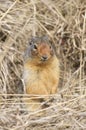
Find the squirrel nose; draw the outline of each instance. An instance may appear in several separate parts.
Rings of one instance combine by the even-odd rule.
[[[43,56],[40,58],[44,61],[45,61],[49,58],[46,56],[47,55]]]

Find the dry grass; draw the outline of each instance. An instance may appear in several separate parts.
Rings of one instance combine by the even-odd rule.
[[[0,0],[0,130],[32,130],[30,129],[37,130],[86,130],[86,0],[58,0],[60,1],[54,0],[7,0]],[[47,114],[40,117],[35,116],[40,110],[32,113],[27,111],[24,104],[23,99],[28,96],[24,94],[22,98],[22,94],[24,90],[24,86],[22,80],[23,60],[22,56],[24,52],[25,47],[27,46],[28,40],[32,36],[36,35],[48,35],[55,46],[57,51],[57,55],[59,55],[60,62],[62,70],[61,77],[61,82],[59,86],[59,93],[55,95],[50,95],[55,97],[55,100],[49,108],[46,108]]]

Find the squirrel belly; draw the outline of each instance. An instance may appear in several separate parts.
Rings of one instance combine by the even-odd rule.
[[[26,92],[27,94],[42,95],[48,95],[57,93],[57,88],[59,81],[59,62],[56,56],[54,55],[51,61],[50,62],[48,61],[47,60],[46,64],[40,65],[42,64],[38,65],[35,65],[33,61],[32,59],[32,62],[29,58],[26,62],[24,66],[24,73],[23,75],[25,83],[26,88]]]

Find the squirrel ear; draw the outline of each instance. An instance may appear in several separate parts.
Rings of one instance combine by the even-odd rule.
[[[32,36],[32,37],[29,42],[29,45],[31,45],[35,42],[36,38]]]
[[[32,42],[36,42],[37,41],[39,37],[36,37],[32,36],[31,40]]]
[[[50,39],[49,38],[48,35],[44,36],[41,38],[45,41]]]

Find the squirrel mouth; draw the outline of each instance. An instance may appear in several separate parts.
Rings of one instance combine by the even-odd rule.
[[[46,56],[42,56],[41,59],[41,61],[47,61],[48,60],[48,56],[44,55]]]
[[[39,61],[45,62],[49,59],[48,58],[46,59],[42,59]]]

